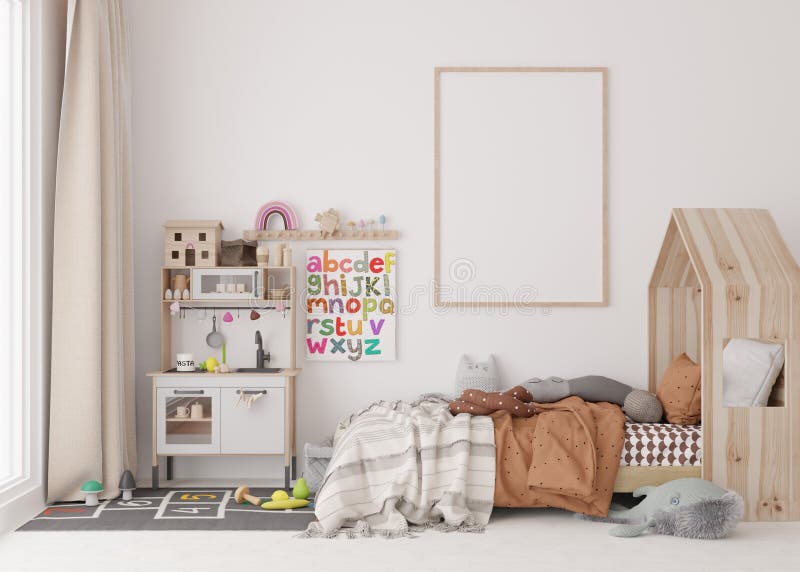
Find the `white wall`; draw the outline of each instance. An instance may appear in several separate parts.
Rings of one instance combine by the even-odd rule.
[[[450,391],[458,355],[495,353],[507,387],[531,376],[601,373],[643,388],[646,383],[646,286],[671,207],[763,207],[771,209],[795,256],[800,258],[800,161],[800,83],[797,72],[799,3],[788,1],[457,1],[188,1],[137,0],[129,3],[132,29],[138,400],[140,475],[147,476],[150,452],[150,395],[144,372],[158,367],[158,271],[162,254],[160,223],[169,218],[220,218],[230,239],[251,226],[257,208],[268,199],[285,199],[297,206],[303,227],[312,227],[315,212],[333,206],[355,219],[386,214],[403,236],[397,243],[400,298],[407,297],[413,286],[430,283],[433,267],[433,67],[440,65],[592,65],[609,67],[609,174],[610,306],[599,309],[554,309],[551,315],[436,314],[426,303],[398,321],[398,361],[384,364],[306,364],[299,380],[299,444],[329,434],[340,416],[375,399],[411,398],[424,391]],[[230,460],[178,465],[177,474],[249,476],[261,466]],[[295,263],[315,245],[295,244]],[[526,208],[524,196],[508,208]]]

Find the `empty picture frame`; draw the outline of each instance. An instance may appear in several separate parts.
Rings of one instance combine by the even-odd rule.
[[[459,307],[607,306],[606,169],[606,131],[607,69],[598,67],[554,68],[526,67],[442,67],[435,70],[435,195],[434,296],[435,306]]]

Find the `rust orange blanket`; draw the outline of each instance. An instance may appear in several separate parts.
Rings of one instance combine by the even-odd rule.
[[[530,417],[518,417],[503,409],[491,414],[494,424],[496,452],[496,471],[494,505],[501,507],[556,507],[593,516],[607,516],[624,440],[624,415],[618,406],[608,403],[587,403],[578,397],[572,396],[554,403],[546,404],[535,403],[536,414]]]

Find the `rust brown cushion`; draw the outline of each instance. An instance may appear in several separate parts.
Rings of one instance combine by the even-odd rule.
[[[667,421],[677,424],[692,425],[699,423],[701,416],[701,367],[685,354],[678,355],[667,368],[658,386],[656,394],[662,404]]]
[[[454,415],[461,413],[468,413],[474,415],[488,415],[495,411],[504,410],[516,417],[530,417],[536,413],[536,408],[531,402],[533,397],[524,387],[516,386],[504,392],[495,392],[489,393],[474,389],[468,389],[463,391],[459,399],[452,401],[449,406],[450,412]]]

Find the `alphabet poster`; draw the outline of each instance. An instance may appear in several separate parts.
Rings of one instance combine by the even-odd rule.
[[[307,317],[305,341],[307,359],[314,361],[391,361],[395,359],[396,285],[396,250],[366,250],[308,250],[306,268],[306,301]]]

